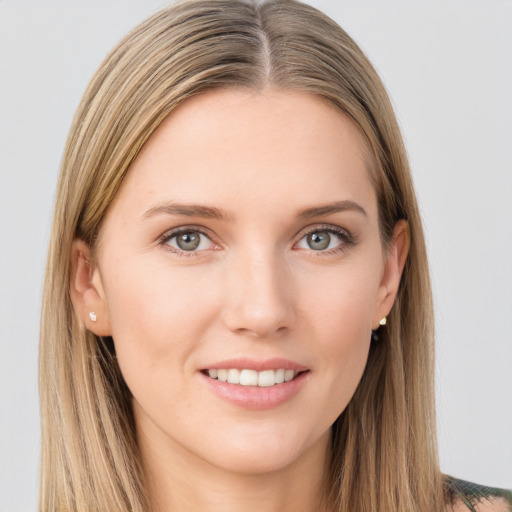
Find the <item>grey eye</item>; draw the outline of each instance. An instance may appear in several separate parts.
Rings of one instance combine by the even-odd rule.
[[[218,246],[204,233],[198,229],[193,229],[181,228],[183,229],[178,229],[165,236],[162,243],[170,247],[175,253],[183,255],[188,252],[191,255],[205,251],[218,249]]]
[[[184,251],[192,251],[198,248],[200,244],[201,240],[201,234],[196,231],[186,231],[188,232],[183,232],[176,235],[176,243],[179,248]]]
[[[330,234],[326,231],[316,231],[307,235],[306,239],[309,247],[314,250],[323,250],[329,247],[330,242],[331,238]]]

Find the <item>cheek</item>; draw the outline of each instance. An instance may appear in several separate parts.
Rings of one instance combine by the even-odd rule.
[[[105,288],[110,315],[114,330],[128,323],[133,327],[144,328],[157,332],[158,327],[178,329],[191,328],[187,319],[194,313],[203,313],[210,310],[215,301],[212,287],[204,284],[208,282],[201,274],[199,267],[192,267],[186,271],[177,271],[168,265],[162,264],[155,264],[155,258],[146,257],[124,261],[104,273],[110,277]]]
[[[317,276],[309,278],[309,282],[304,282],[301,286],[304,298],[302,306],[304,313],[312,319],[312,323],[327,332],[331,332],[334,337],[347,340],[354,339],[369,338],[377,301],[380,281],[379,265],[366,265],[362,262],[354,262],[358,264],[344,266],[325,273],[320,281]]]
[[[309,294],[305,306],[310,322],[311,329],[310,338],[316,342],[312,343],[323,377],[319,384],[328,390],[330,416],[329,421],[334,420],[346,406],[352,397],[362,376],[366,364],[371,340],[372,324],[379,284],[379,272],[369,272],[367,267],[348,266],[323,279],[323,288],[318,281],[313,293]]]
[[[158,368],[164,368],[170,364],[176,367],[184,368],[184,363],[201,342],[201,334],[215,318],[218,301],[213,288],[204,286],[204,279],[196,272],[177,272],[164,265],[155,265],[155,261],[147,261],[143,258],[123,259],[104,271],[109,278],[105,286],[112,333],[120,366],[128,382],[132,374],[142,375],[149,370],[157,379]]]

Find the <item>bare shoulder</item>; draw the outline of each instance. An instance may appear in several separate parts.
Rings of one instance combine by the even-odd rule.
[[[512,491],[480,485],[446,476],[445,479],[445,487],[447,495],[447,503],[446,512],[512,512]]]

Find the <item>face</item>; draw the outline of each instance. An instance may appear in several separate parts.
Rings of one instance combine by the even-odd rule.
[[[369,178],[362,141],[351,120],[324,101],[306,93],[269,91],[256,93],[227,90],[206,93],[184,102],[153,134],[133,164],[105,218],[96,255],[97,266],[73,294],[75,304],[88,328],[101,335],[112,335],[121,370],[132,395],[138,435],[150,439],[164,451],[186,453],[206,463],[233,471],[254,473],[278,470],[305,456],[310,451],[327,445],[330,427],[352,398],[367,361],[372,330],[390,310],[401,271],[400,251],[383,252],[379,232],[376,195]],[[88,311],[95,310],[98,319],[93,324],[88,317]],[[80,262],[78,266],[75,279],[80,283]],[[75,251],[87,250],[78,243]]]

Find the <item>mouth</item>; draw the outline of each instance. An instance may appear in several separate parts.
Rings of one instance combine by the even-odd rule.
[[[218,381],[241,386],[254,387],[269,387],[278,386],[291,381],[297,378],[302,374],[308,372],[309,370],[300,371],[291,369],[278,368],[259,371],[253,369],[239,368],[213,368],[202,370],[202,373],[212,379]]]
[[[214,395],[236,407],[249,410],[266,410],[280,406],[293,400],[308,383],[312,369],[288,359],[276,358],[262,360],[241,357],[223,361],[211,362],[198,372],[202,380]]]

